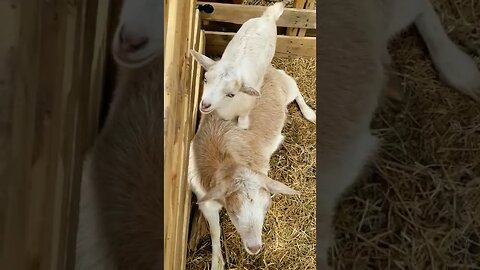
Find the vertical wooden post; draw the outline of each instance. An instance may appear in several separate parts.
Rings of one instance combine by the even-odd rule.
[[[4,214],[2,238],[2,255],[0,269],[27,270],[25,269],[54,270],[73,269],[69,263],[74,253],[74,242],[76,213],[74,205],[78,191],[83,158],[86,150],[93,140],[98,114],[98,99],[101,93],[106,32],[105,28],[109,1],[82,0],[72,1],[56,1],[24,0],[19,4],[20,20],[19,45],[16,52],[15,94],[13,104],[12,150],[10,170],[7,179],[0,179],[2,188],[6,190],[5,205],[1,205]]]
[[[312,0],[295,0],[294,3],[294,8],[301,9],[314,9],[314,1]],[[287,28],[287,35],[290,36],[301,36],[301,37],[305,36],[306,30],[307,29],[299,28]]]
[[[194,93],[194,78],[192,74],[195,64],[190,57],[189,50],[194,47],[199,38],[197,33],[199,28],[199,14],[195,7],[196,1],[190,0],[188,1],[172,1],[167,3],[167,18],[165,30],[165,50],[164,66],[165,74],[164,111],[165,115],[164,130],[164,232],[165,239],[164,250],[164,269],[169,270],[185,269],[191,193],[187,183],[187,171],[190,139],[191,139],[195,122],[193,118],[196,99],[198,95]]]

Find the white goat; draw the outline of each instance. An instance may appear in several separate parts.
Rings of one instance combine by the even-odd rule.
[[[192,50],[191,54],[200,64],[206,70],[203,93],[199,108],[201,113],[206,114],[216,110],[221,117],[226,120],[233,120],[238,116],[238,126],[243,129],[249,129],[249,113],[253,107],[256,99],[260,94],[260,89],[263,83],[263,79],[267,69],[271,64],[276,49],[277,29],[276,22],[283,12],[284,8],[284,2],[279,2],[267,8],[261,17],[253,18],[245,22],[234,36],[227,46],[220,60],[215,61],[199,53]]]
[[[83,166],[76,255],[75,270],[163,269],[163,233],[161,229],[163,225],[163,174],[162,167],[163,153],[162,149],[163,135],[160,131],[163,124],[161,117],[163,113],[162,101],[163,91],[161,67],[164,63],[158,57],[138,69],[127,69],[120,67],[120,73],[109,114],[104,126],[88,156]],[[123,30],[131,36],[148,36],[151,42],[155,40],[155,33],[149,27],[157,29],[161,22],[153,23],[161,14],[162,2],[155,0],[124,0],[121,18],[117,30],[117,34]],[[138,52],[142,54],[149,48],[145,47]],[[134,59],[133,54],[129,61]],[[118,42],[118,36],[114,43]]]
[[[161,1],[155,0],[123,0],[121,12],[119,20],[113,39],[112,50],[113,56],[116,62],[123,67],[136,68],[141,67],[156,57],[160,54],[163,46],[163,28],[160,26],[164,23],[161,14],[163,14],[163,5]]]
[[[428,0],[368,0],[364,1],[350,0],[323,0],[318,2],[319,19],[317,32],[318,46],[317,51],[319,91],[317,95],[319,122],[319,132],[317,136],[318,157],[317,202],[317,243],[319,250],[317,263],[321,270],[330,269],[327,263],[327,251],[333,239],[332,218],[337,200],[345,189],[351,185],[373,153],[377,145],[377,140],[370,132],[370,125],[384,81],[383,64],[388,63],[387,42],[389,38],[411,23],[415,23],[426,43],[435,65],[444,80],[452,86],[466,94],[478,100],[480,89],[480,73],[472,59],[464,53],[449,39],[440,23],[439,18]]]
[[[251,112],[252,116],[252,122],[249,130],[243,130],[230,121],[225,121],[215,113],[202,116],[199,128],[190,146],[189,175],[189,185],[197,197],[199,206],[209,225],[212,242],[212,269],[223,269],[224,263],[221,252],[220,237],[219,211],[224,207],[241,238],[245,249],[250,254],[257,254],[262,246],[262,231],[265,215],[271,203],[270,193],[298,194],[298,192],[268,177],[270,156],[279,148],[284,138],[281,133],[286,117],[287,105],[295,99],[304,117],[313,122],[317,121],[315,113],[305,102],[294,80],[283,71],[270,67],[265,76],[265,83],[262,88],[262,95]]]

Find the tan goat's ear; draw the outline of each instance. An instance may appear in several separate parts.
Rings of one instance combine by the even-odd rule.
[[[204,55],[193,50],[190,50],[190,53],[194,58],[205,70],[209,70],[214,63],[215,65],[215,61],[212,59]]]
[[[280,182],[274,180],[266,176],[264,178],[265,184],[267,188],[268,191],[273,194],[280,194],[295,195],[299,195],[302,193],[291,188]]]
[[[239,91],[249,95],[254,96],[260,97],[259,96],[261,95],[259,91],[257,89],[250,87],[246,86],[242,86]]]

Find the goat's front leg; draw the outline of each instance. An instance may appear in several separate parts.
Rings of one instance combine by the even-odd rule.
[[[247,113],[248,114],[240,115],[238,118],[238,123],[237,123],[239,128],[245,130],[249,128],[250,121],[249,120],[249,114]]]
[[[221,249],[220,235],[221,231],[219,213],[222,207],[214,203],[208,202],[204,202],[199,205],[199,207],[206,219],[209,225],[210,232],[212,244],[212,261],[211,270],[224,270],[224,261],[222,256]]]
[[[319,269],[324,270],[329,270],[333,269],[328,265],[328,253],[330,248],[334,241],[334,231],[332,221],[334,220],[332,219],[333,213],[329,210],[319,212],[316,216],[320,218],[317,224],[318,229],[317,234],[318,255],[317,256]]]

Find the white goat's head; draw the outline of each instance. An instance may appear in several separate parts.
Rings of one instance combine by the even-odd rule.
[[[156,56],[162,52],[163,42],[163,2],[156,0],[124,0],[119,20],[113,39],[112,50],[115,61],[120,65],[132,68],[142,66],[151,60]]]
[[[204,84],[202,99],[199,108],[202,113],[207,114],[220,107],[229,107],[234,97],[241,92],[253,96],[260,96],[260,93],[257,89],[244,85],[238,73],[233,67],[221,60],[216,61],[206,56],[195,51],[191,50],[191,54],[198,63],[205,69]]]
[[[256,254],[262,249],[262,233],[263,225],[266,214],[271,204],[271,199],[270,195],[275,193],[286,194],[300,194],[299,192],[292,189],[281,183],[270,178],[266,175],[250,169],[246,167],[237,167],[237,168],[222,175],[221,178],[230,177],[219,183],[229,183],[224,185],[217,185],[204,196],[198,203],[214,200],[223,205],[242,240],[245,249],[251,256]]]

